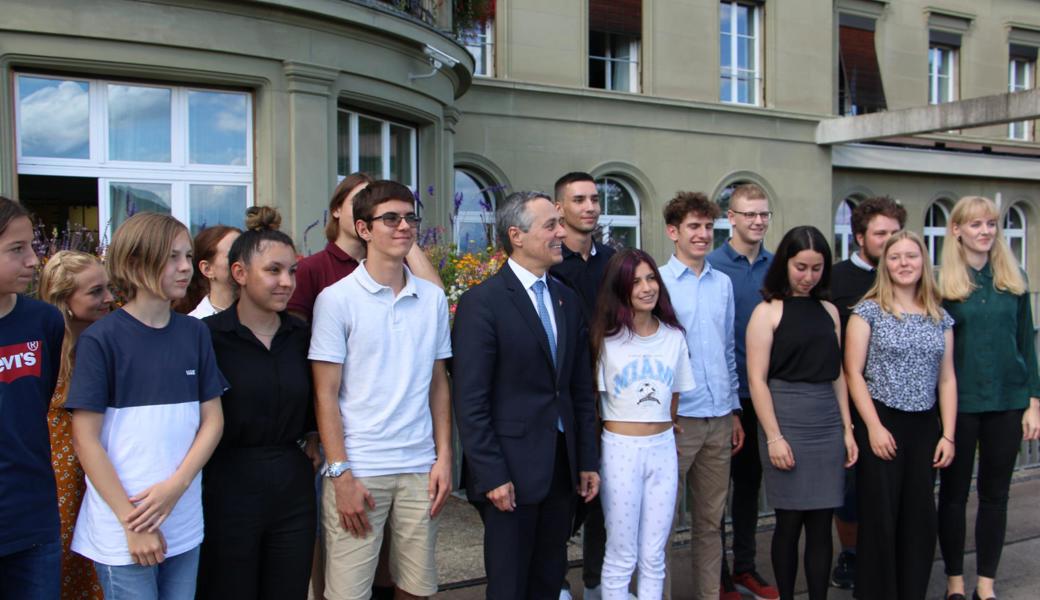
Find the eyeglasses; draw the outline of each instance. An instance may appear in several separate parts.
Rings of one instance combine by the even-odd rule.
[[[764,221],[769,221],[773,213],[772,211],[768,211],[756,212],[751,211],[747,212],[730,209],[730,212],[740,215],[750,220],[755,220],[757,217]]]
[[[388,227],[393,228],[397,228],[403,219],[411,228],[418,227],[422,218],[414,213],[409,213],[403,216],[395,212],[388,212],[372,217],[370,221],[380,220]]]

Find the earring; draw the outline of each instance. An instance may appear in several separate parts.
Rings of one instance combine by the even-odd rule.
[[[66,310],[67,314],[70,319],[74,318],[73,311],[72,313],[71,308],[67,308]]]

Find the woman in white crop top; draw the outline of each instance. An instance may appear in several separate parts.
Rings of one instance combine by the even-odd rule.
[[[601,494],[607,533],[606,552],[601,579],[603,600],[627,599],[631,576],[638,563],[638,595],[641,600],[661,599],[665,574],[665,552],[677,495],[678,466],[673,429],[680,393],[694,388],[685,335],[676,317],[654,260],[646,253],[633,248],[619,251],[609,262],[601,288],[592,330],[592,342],[604,430],[602,435]]]

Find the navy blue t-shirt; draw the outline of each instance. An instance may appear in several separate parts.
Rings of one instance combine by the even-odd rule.
[[[58,540],[59,532],[56,485],[51,464],[50,441],[47,423],[47,412],[58,374],[64,330],[64,322],[58,310],[49,304],[18,295],[14,309],[0,320],[0,556],[20,551],[34,545]]]

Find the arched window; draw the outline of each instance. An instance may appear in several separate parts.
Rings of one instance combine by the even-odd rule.
[[[1017,204],[1010,206],[1004,217],[1003,232],[1012,253],[1022,269],[1026,269],[1027,264],[1026,260],[1027,254],[1027,239],[1026,235],[1027,225],[1025,211]]]
[[[453,223],[454,239],[460,251],[480,251],[495,243],[494,231],[495,210],[500,190],[499,186],[494,185],[475,172],[464,169],[455,169],[454,174]]]
[[[925,217],[925,222],[923,232],[926,244],[928,248],[930,260],[935,267],[940,265],[943,245],[945,238],[949,213],[944,203],[940,200],[932,203],[929,207]]]
[[[614,245],[636,248],[640,247],[639,199],[633,187],[623,180],[612,176],[604,176],[596,180],[602,210],[600,222],[603,232],[604,242],[610,242]]]
[[[843,200],[839,205],[836,212],[834,224],[834,255],[835,261],[846,260],[858,250],[851,224],[852,211],[856,208],[858,198],[851,196]]]

